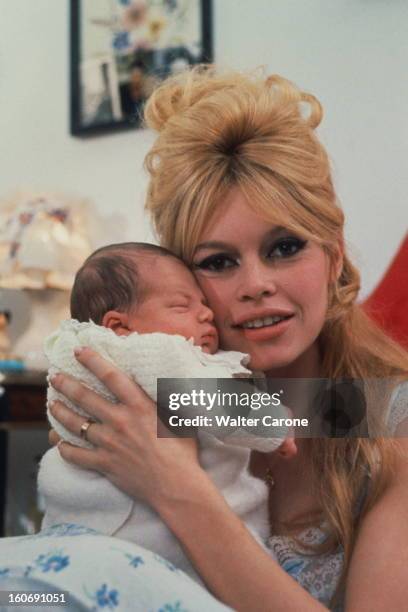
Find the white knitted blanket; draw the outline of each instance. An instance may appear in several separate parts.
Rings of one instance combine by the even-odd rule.
[[[57,372],[65,372],[82,381],[85,385],[113,403],[118,401],[103,383],[77,361],[74,355],[74,348],[80,346],[87,346],[92,348],[138,383],[153,400],[157,400],[157,378],[206,378],[215,380],[219,378],[251,377],[252,373],[246,366],[249,361],[249,355],[234,351],[220,351],[212,355],[203,352],[200,347],[194,345],[192,339],[188,340],[181,336],[158,333],[141,334],[133,333],[127,336],[118,336],[112,330],[92,323],[81,323],[75,320],[62,321],[59,328],[47,338],[44,344],[44,350],[49,362],[48,378]],[[228,438],[230,443],[262,452],[271,452],[279,446],[283,439],[281,431],[279,438],[270,438],[253,434],[248,428],[236,432]],[[91,448],[93,446],[67,430],[47,411],[48,420],[52,426],[63,439],[76,445]],[[74,411],[84,416],[89,416],[85,411],[71,402],[49,385],[47,393],[47,406],[54,400],[61,400]],[[287,417],[286,409],[278,407],[275,411],[275,417]],[[191,411],[190,407],[185,415],[190,417]],[[221,414],[222,409],[218,408],[217,414]]]
[[[115,403],[116,399],[102,383],[75,359],[74,347],[88,346],[113,363],[139,384],[152,399],[156,400],[157,378],[214,378],[249,377],[252,373],[244,366],[250,361],[246,354],[231,351],[208,355],[184,337],[159,333],[145,334],[132,333],[128,336],[117,336],[112,330],[90,323],[81,323],[71,320],[62,323],[59,329],[45,341],[45,351],[50,363],[49,375],[62,371],[75,377],[107,399]],[[113,485],[101,474],[78,468],[63,461],[57,448],[47,451],[42,460],[39,475],[39,489],[45,500],[46,510],[43,527],[63,522],[77,522],[105,533],[133,541],[164,556],[196,578],[195,574],[176,540],[152,509],[142,502],[132,499]],[[199,456],[201,464],[221,491],[232,508],[262,541],[267,535],[267,490],[264,483],[250,474],[248,468],[251,447],[268,453],[280,445],[282,438],[272,439],[257,436],[244,430],[231,435],[231,443],[227,444],[204,432],[199,434]],[[93,447],[85,442],[62,427],[48,411],[49,422],[63,438],[77,445]],[[48,390],[48,403],[58,398],[78,413],[89,416],[50,386]],[[282,407],[276,416],[287,416],[286,410]]]

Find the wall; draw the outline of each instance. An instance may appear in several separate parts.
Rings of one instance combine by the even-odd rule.
[[[320,133],[331,154],[336,185],[347,216],[346,236],[362,272],[364,295],[370,291],[385,269],[407,228],[406,197],[408,190],[408,120],[407,39],[408,3],[404,0],[344,0],[337,2],[317,0],[214,0],[215,58],[221,63],[240,68],[250,68],[262,64],[270,71],[282,74],[319,96],[327,112]],[[40,0],[20,2],[0,1],[0,198],[18,188],[51,189],[90,197],[103,215],[120,214],[126,225],[121,231],[123,239],[147,239],[152,236],[142,210],[147,178],[142,169],[143,158],[154,137],[148,131],[133,131],[85,140],[74,138],[68,134],[68,3],[64,0]]]

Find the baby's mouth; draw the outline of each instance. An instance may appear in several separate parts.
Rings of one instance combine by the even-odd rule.
[[[216,328],[212,328],[201,336],[200,342],[202,349],[207,348],[209,352],[218,342],[218,334]]]
[[[207,333],[209,334],[205,334],[201,337],[201,341],[204,343],[210,343],[215,342],[217,338],[217,334],[215,333]]]

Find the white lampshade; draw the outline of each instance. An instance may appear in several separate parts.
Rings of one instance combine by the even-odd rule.
[[[44,370],[47,366],[42,348],[43,340],[58,325],[59,321],[69,316],[69,291],[72,286],[75,273],[92,250],[88,236],[87,203],[51,194],[21,194],[9,200],[0,202],[0,289],[0,311],[7,310],[11,315],[10,325],[14,336],[11,343],[11,353],[22,360],[28,368]],[[14,334],[16,329],[20,329],[19,335]]]
[[[92,250],[88,236],[87,221],[87,203],[50,194],[21,195],[11,200],[0,202],[0,287],[41,289],[46,288],[70,289],[77,269]]]

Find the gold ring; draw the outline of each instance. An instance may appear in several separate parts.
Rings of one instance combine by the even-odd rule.
[[[89,442],[87,435],[88,430],[91,425],[96,423],[96,422],[93,418],[89,418],[81,425],[80,432],[80,438],[88,442]]]

